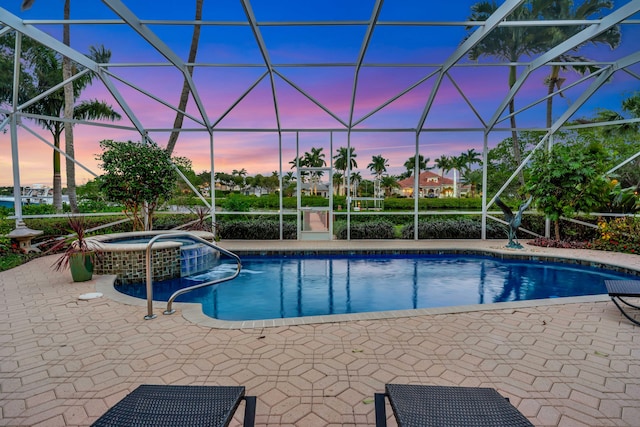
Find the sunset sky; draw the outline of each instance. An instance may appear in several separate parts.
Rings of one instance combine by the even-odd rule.
[[[304,129],[299,136],[301,154],[313,147],[323,147],[328,162],[338,147],[347,145],[345,126],[303,96],[288,81],[293,83],[345,122],[349,121],[355,66],[361,47],[375,2],[371,0],[274,1],[254,0],[251,4],[261,32],[276,73],[274,77],[282,133],[283,171],[287,172],[296,153],[296,136],[292,129]],[[217,124],[214,133],[215,171],[247,170],[250,175],[278,170],[278,134],[269,76],[265,77],[224,119],[223,114],[266,72],[264,61],[239,0],[205,0],[203,20],[226,24],[203,26],[197,61],[194,80],[210,121]],[[418,0],[385,0],[359,74],[353,118],[355,122],[429,75],[456,50],[468,32],[463,25],[448,25],[399,27],[393,21],[465,22],[475,1],[429,2]],[[457,155],[471,148],[482,151],[482,132],[467,132],[456,129],[482,128],[482,124],[454,85],[458,86],[485,122],[489,120],[508,92],[508,66],[479,67],[453,67],[441,85],[420,137],[420,153],[432,161],[442,155]],[[82,54],[100,43],[112,51],[110,72],[167,102],[177,106],[183,78],[175,68],[160,65],[168,61],[127,25],[77,24],[71,27],[71,46]],[[350,138],[362,177],[372,177],[366,167],[374,154],[388,158],[392,175],[404,171],[403,163],[415,153],[415,132],[361,132],[368,129],[415,129],[435,82],[433,76],[357,125]],[[155,142],[165,146],[169,133],[157,130],[171,128],[176,112],[114,78],[113,83]],[[23,128],[18,132],[21,182],[25,185],[37,183],[51,184],[51,149]],[[620,111],[621,101],[640,89],[638,63],[628,73],[620,72],[575,114],[573,118],[593,116],[599,107]],[[140,140],[140,135],[131,130],[75,125],[76,158],[99,175],[96,158],[100,139]],[[195,172],[210,170],[209,134],[187,117],[174,154],[192,159]],[[138,0],[123,2],[141,20],[193,20],[195,2],[153,1]],[[614,61],[639,50],[640,25],[622,24],[622,44],[614,51],[602,46],[587,45],[577,53],[597,61]],[[0,6],[0,22],[5,10],[24,20],[62,19],[63,0],[36,0],[31,10],[20,12],[20,0],[6,0]],[[149,28],[184,62],[187,58],[193,27],[149,24]],[[549,66],[533,72],[515,98],[518,109],[544,97]],[[120,19],[111,9],[98,0],[71,1],[71,19]],[[115,124],[131,128],[131,123],[98,78],[79,98],[108,101],[124,118]],[[10,137],[8,132],[0,135],[0,186],[12,185]],[[545,104],[540,102],[517,116],[518,127],[545,127]],[[554,118],[558,118],[593,80],[587,80],[554,99]],[[322,25],[309,27],[270,24],[283,21],[358,21],[349,25]],[[61,24],[36,24],[37,28],[61,40]],[[510,135],[506,130],[490,133],[491,147]],[[50,142],[52,136],[27,119],[24,124]],[[581,77],[567,70],[565,87]],[[186,111],[197,117],[201,117],[192,99]],[[92,176],[78,168],[79,185]],[[344,130],[334,132],[331,152],[329,129]],[[614,10],[629,2],[616,0]],[[493,58],[484,57],[478,62],[491,63]],[[147,67],[135,68],[132,63],[145,63]],[[505,119],[496,128],[509,127]],[[264,132],[243,131],[239,129],[260,129]],[[459,62],[470,65],[468,57]],[[373,65],[384,63],[398,67]]]

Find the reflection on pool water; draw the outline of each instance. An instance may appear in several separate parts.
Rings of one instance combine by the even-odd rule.
[[[242,257],[243,267],[240,276],[232,281],[194,291],[181,296],[177,301],[202,303],[204,314],[222,320],[252,320],[452,306],[600,294],[607,293],[603,280],[638,278],[613,271],[570,264],[501,259],[479,256],[441,255],[333,255],[329,256]],[[166,301],[175,290],[201,282],[232,275],[235,270],[235,262],[225,261],[212,270],[193,277],[154,283],[154,299]],[[144,284],[116,286],[120,292],[141,298],[147,298]]]

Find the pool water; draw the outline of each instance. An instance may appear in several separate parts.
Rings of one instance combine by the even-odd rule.
[[[201,303],[205,315],[222,320],[253,320],[452,306],[601,294],[607,293],[603,280],[638,278],[613,271],[570,264],[500,259],[480,256],[440,255],[333,255],[329,256],[242,257],[243,268],[238,278],[212,287],[207,287],[182,295],[177,301]],[[166,301],[175,290],[201,282],[228,276],[235,272],[236,264],[230,261],[222,263],[208,272],[187,278],[154,283],[154,300]],[[117,285],[119,291],[135,297],[146,298],[145,284]]]

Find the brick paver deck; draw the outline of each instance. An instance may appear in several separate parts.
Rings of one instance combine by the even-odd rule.
[[[105,297],[88,301],[78,301],[78,296],[110,281],[110,277],[97,277],[86,283],[72,283],[69,272],[55,273],[50,267],[54,258],[45,257],[0,274],[0,425],[43,426],[87,426],[139,384],[243,385],[258,398],[257,426],[374,426],[373,394],[384,390],[385,382],[494,387],[537,426],[640,426],[640,329],[623,318],[608,298],[597,297],[587,301],[527,307],[480,308],[476,311],[387,319],[245,329],[216,329],[190,322],[178,313],[144,321],[145,306],[125,304]],[[550,250],[527,247],[524,251],[577,256],[624,265],[640,270],[640,256],[586,251]],[[402,245],[436,245],[444,247],[501,247],[497,242],[410,242]],[[294,246],[305,242],[222,242],[227,248]],[[372,247],[395,247],[398,242],[325,242],[329,245],[368,245]]]

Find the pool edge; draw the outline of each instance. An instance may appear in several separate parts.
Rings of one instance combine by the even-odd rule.
[[[429,315],[453,314],[457,313],[524,308],[552,305],[591,302],[604,302],[610,300],[607,294],[505,302],[442,307],[344,314],[240,321],[230,321],[217,319],[204,315],[200,303],[174,303],[174,307],[186,320],[199,325],[219,329],[249,329],[286,326],[400,318]],[[521,253],[506,251],[501,248],[402,248],[388,249],[346,248],[341,250],[336,248],[296,249],[273,249],[249,249],[233,251],[241,256],[260,255],[303,254],[381,254],[387,253],[400,254],[435,254],[482,255],[503,259],[522,259],[586,265],[640,276],[640,269],[613,262],[594,260],[574,255],[562,256],[540,252],[529,252]],[[115,290],[113,282],[109,284],[98,282],[95,289],[113,300],[131,305],[146,306],[146,300],[128,296]],[[167,304],[160,301],[154,301],[156,311]]]

